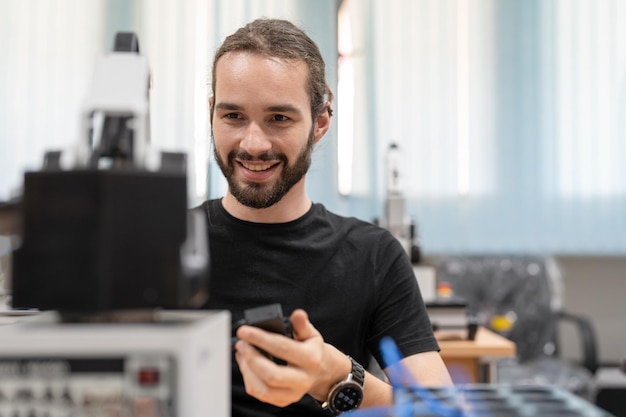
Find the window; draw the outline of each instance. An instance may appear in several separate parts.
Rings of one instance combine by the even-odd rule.
[[[383,210],[385,191],[384,156],[390,142],[398,143],[402,151],[408,213],[416,218],[424,251],[432,253],[470,252],[588,254],[626,254],[626,163],[626,116],[626,30],[619,23],[626,21],[626,3],[617,0],[597,1],[550,0],[539,2],[503,2],[496,0],[391,0],[386,2],[368,1],[352,3],[351,8],[361,8],[366,19],[352,22],[354,43],[367,44],[365,72],[368,109],[361,111],[355,102],[354,126],[368,125],[368,140],[354,136],[354,161],[368,160],[368,166],[354,166],[352,201],[368,201],[368,211],[362,210],[359,216],[373,218]],[[360,32],[353,28],[360,25],[367,29]]]

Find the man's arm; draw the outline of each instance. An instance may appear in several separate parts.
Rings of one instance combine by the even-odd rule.
[[[339,381],[344,380],[351,371],[351,363],[346,355],[324,341],[321,335],[310,322],[306,313],[301,310],[295,310],[291,317],[292,326],[294,331],[294,340],[248,326],[243,326],[236,332],[240,340],[236,345],[236,358],[243,376],[247,393],[260,400],[280,407],[284,407],[301,399],[306,393],[319,401],[324,401],[332,386]],[[405,358],[401,361],[415,377],[417,382],[425,386],[453,385],[448,372],[438,352],[425,352]],[[392,401],[391,387],[387,383],[366,372],[363,406],[390,405]],[[261,353],[255,346],[276,357],[287,361],[289,366],[278,365]]]
[[[412,374],[418,384],[425,387],[439,387],[452,386],[453,383],[446,367],[439,353],[435,351],[430,351],[412,355],[401,360],[402,366]],[[364,394],[364,399],[361,407],[382,406],[391,404],[393,400],[391,386],[373,375],[366,373],[366,380]]]

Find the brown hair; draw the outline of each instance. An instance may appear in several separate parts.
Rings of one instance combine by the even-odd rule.
[[[269,19],[263,18],[254,21],[239,29],[234,33],[226,38],[214,56],[212,71],[212,90],[215,95],[216,79],[216,68],[218,60],[225,54],[235,51],[246,51],[286,60],[303,60],[307,65],[309,70],[308,85],[308,92],[311,99],[311,112],[313,119],[324,111],[328,111],[332,116],[332,108],[324,105],[326,101],[332,103],[333,94],[325,79],[325,63],[317,45],[305,32],[289,21],[278,19]]]

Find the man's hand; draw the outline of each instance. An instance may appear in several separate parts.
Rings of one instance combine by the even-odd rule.
[[[283,407],[298,401],[307,393],[322,402],[333,384],[344,378],[350,373],[351,367],[349,359],[334,347],[325,343],[319,331],[311,324],[305,311],[295,309],[290,318],[295,339],[292,339],[251,326],[241,326],[237,331],[237,336],[240,340],[235,345],[237,362],[243,377],[247,393],[264,402]],[[272,356],[287,362],[287,366],[276,364],[259,350],[263,350]]]

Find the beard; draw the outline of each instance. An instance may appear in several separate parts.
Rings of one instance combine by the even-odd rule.
[[[297,157],[293,165],[289,166],[289,161],[285,154],[269,152],[255,158],[241,150],[234,150],[229,153],[226,161],[221,156],[214,145],[214,157],[227,181],[230,193],[243,205],[252,208],[259,209],[268,208],[280,201],[294,185],[302,179],[310,167],[314,141],[314,132],[312,127],[307,142],[304,148]],[[259,183],[243,181],[238,181],[235,177],[235,159],[244,160],[259,160],[263,161],[278,160],[282,162],[283,169],[279,178],[271,183]]]

